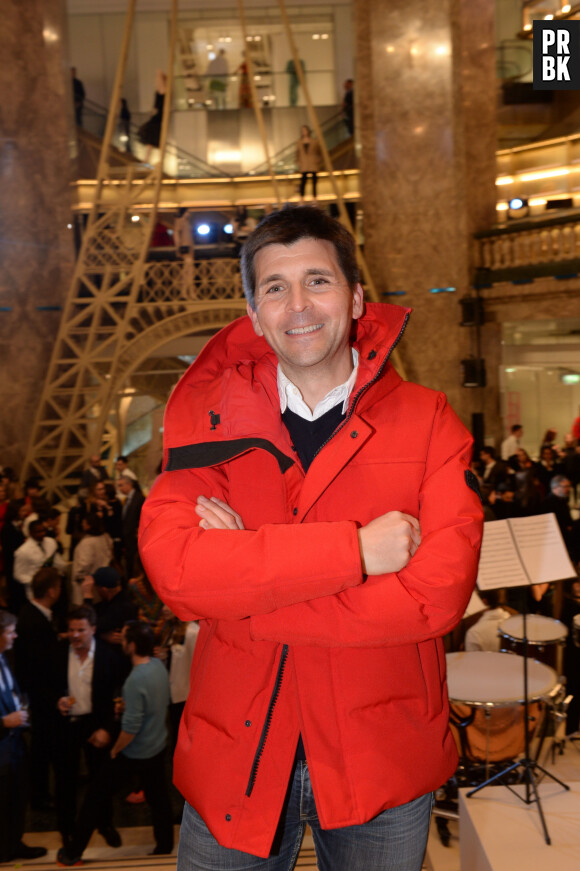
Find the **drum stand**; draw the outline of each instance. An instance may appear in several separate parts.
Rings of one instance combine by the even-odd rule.
[[[525,795],[521,795],[509,784],[504,784],[513,794],[527,805],[536,802],[541,822],[546,844],[550,845],[551,841],[547,828],[537,787],[536,772],[540,772],[551,779],[568,791],[570,787],[530,758],[530,742],[528,726],[529,720],[528,679],[528,663],[527,648],[528,644],[526,620],[528,608],[524,607],[523,614],[523,636],[522,640],[524,667],[524,739],[525,743],[524,757],[515,762],[471,790],[466,794],[468,798],[487,786],[493,784],[513,771],[521,769],[520,783],[525,783]]]

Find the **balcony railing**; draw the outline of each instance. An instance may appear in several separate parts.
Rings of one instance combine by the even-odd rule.
[[[572,215],[556,217],[552,219],[510,226],[476,235],[479,242],[479,284],[487,284],[505,281],[524,281],[539,277],[552,276],[559,278],[569,277],[580,273],[580,212]]]

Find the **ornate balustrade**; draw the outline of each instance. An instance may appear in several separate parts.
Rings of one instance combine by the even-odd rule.
[[[486,275],[484,281],[489,283],[538,277],[549,275],[560,276],[580,272],[580,215],[535,223],[514,225],[477,236],[479,244],[479,270]]]
[[[198,302],[239,299],[243,299],[243,292],[238,258],[220,258],[219,259],[188,261],[189,260],[148,262],[145,267],[145,277],[137,299],[137,304],[170,303],[187,300]]]

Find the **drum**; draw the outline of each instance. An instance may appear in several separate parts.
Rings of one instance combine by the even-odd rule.
[[[556,670],[558,675],[563,674],[563,656],[566,639],[568,635],[568,628],[558,620],[540,615],[527,615],[526,620],[526,628],[528,640],[528,656],[545,664]],[[502,651],[523,655],[523,616],[519,614],[510,617],[501,623],[497,629],[500,636],[500,647]]]
[[[473,651],[447,654],[448,690],[451,707],[450,723],[460,756],[464,761],[489,763],[507,761],[515,758],[525,750],[524,717],[524,658],[518,655],[508,656],[504,653]],[[528,660],[528,738],[532,739],[543,717],[543,700],[548,698],[557,685],[557,675],[551,667],[533,660]]]
[[[573,642],[576,647],[580,647],[580,614],[576,614],[573,619]]]

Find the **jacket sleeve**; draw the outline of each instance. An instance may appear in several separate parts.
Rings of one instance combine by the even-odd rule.
[[[224,472],[217,467],[206,469],[165,472],[157,480],[143,508],[140,533],[140,554],[148,576],[162,599],[180,619],[218,618],[235,620],[266,613],[314,598],[333,594],[363,582],[356,524],[352,521],[306,524],[265,524],[257,530],[202,530],[195,509],[197,495],[215,496],[228,502],[227,482]]]
[[[364,584],[337,594],[280,609],[270,614],[252,616],[250,632],[255,640],[269,640],[295,644],[321,646],[395,646],[444,635],[456,625],[463,615],[475,583],[482,532],[482,508],[479,495],[473,488],[469,467],[472,439],[443,398],[434,420],[419,502],[422,541],[414,556],[401,572],[369,577]]]

